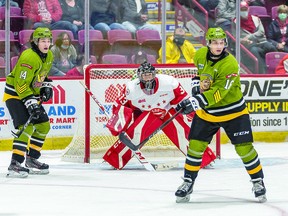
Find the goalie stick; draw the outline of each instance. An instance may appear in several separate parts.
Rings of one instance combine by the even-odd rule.
[[[120,141],[123,143],[132,150],[135,151],[139,150],[144,144],[148,141],[161,130],[165,127],[175,118],[181,113],[182,109],[180,109],[166,121],[161,125],[150,135],[137,145],[133,144],[131,140],[125,132],[121,132],[119,136]]]
[[[133,151],[134,156],[135,156],[140,163],[144,166],[146,170],[150,171],[161,170],[170,169],[178,167],[178,163],[177,166],[174,162],[174,164],[152,164],[148,161],[147,161],[145,157],[140,150],[136,151]],[[106,117],[110,118],[106,111],[105,110],[104,106],[103,106],[92,92],[85,84],[83,81],[79,81],[82,86],[83,86],[85,90],[96,103],[100,108],[106,116]]]
[[[12,135],[16,138],[19,138],[20,136],[27,127],[31,122],[34,116],[34,114],[32,115],[30,115],[28,119],[21,129],[16,132],[15,132],[11,130]],[[41,106],[43,102],[42,99],[39,104],[39,106]]]

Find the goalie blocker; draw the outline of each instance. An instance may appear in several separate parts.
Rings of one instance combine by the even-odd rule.
[[[163,117],[165,118],[160,118],[151,112],[145,111],[130,125],[126,131],[126,133],[131,139],[133,143],[141,143],[145,139],[151,135],[155,130],[172,116],[176,112],[173,108]],[[187,150],[189,142],[188,137],[190,127],[185,123],[183,115],[179,115],[173,120],[164,128],[162,130],[178,149],[185,155],[187,154]],[[119,140],[117,140],[108,150],[102,158],[116,169],[122,169],[130,160],[134,156],[134,152]],[[128,124],[131,117],[126,115],[123,119],[123,111],[130,114],[130,111],[125,108],[121,105],[122,109],[119,107],[110,120],[107,125],[108,129],[114,134],[112,135],[117,135],[123,130],[118,130],[119,128],[126,129]],[[212,150],[208,146],[204,153],[202,161],[201,168],[206,166],[216,159],[216,157]],[[123,125],[120,128],[119,125]],[[122,124],[120,123],[122,120]],[[127,121],[125,120],[130,119]]]

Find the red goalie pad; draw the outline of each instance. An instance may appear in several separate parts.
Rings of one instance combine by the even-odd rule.
[[[127,128],[130,123],[132,118],[133,110],[127,107],[120,105],[117,106],[113,105],[113,114],[112,116],[107,123],[106,126],[110,131],[112,135],[116,136],[120,134],[122,131],[126,131]]]
[[[133,156],[133,152],[125,145],[119,140],[117,140],[108,150],[103,157],[103,159],[109,163],[112,166],[117,169],[122,169],[129,161]]]
[[[109,149],[105,154],[103,157],[103,159],[115,168],[120,170],[125,167],[126,164],[130,161],[133,156],[133,152],[125,145],[119,140],[117,140]],[[205,167],[215,160],[217,158],[211,149],[208,146],[203,155],[201,166],[201,168]]]
[[[216,157],[213,151],[212,151],[208,146],[204,152],[202,159],[201,168],[205,167],[215,160],[216,158]]]
[[[136,120],[127,130],[126,133],[133,141],[133,143],[138,144],[154,132],[169,116],[169,115],[163,119],[161,119],[152,114],[148,112],[143,112]],[[181,152],[186,156],[189,141],[187,139],[189,131],[189,127],[184,121],[182,115],[179,115],[169,124],[163,129],[163,131]],[[124,144],[118,139],[108,150],[102,158],[116,169],[122,169],[129,161],[133,156],[133,152]],[[216,157],[211,149],[207,147],[206,151],[204,153],[202,162],[201,167],[205,167],[213,161],[214,161]],[[175,113],[175,111],[171,109],[171,114]]]
[[[129,137],[133,139],[134,135],[136,137],[137,141],[134,140],[134,142],[139,142],[143,140],[151,134],[152,134],[154,130],[162,124],[162,120],[158,117],[149,112],[143,112],[133,123],[126,131],[126,133]],[[118,169],[122,169],[129,161],[133,156],[133,152],[124,144],[119,140],[117,140],[108,150],[102,158],[115,168]],[[133,132],[137,130],[136,134]]]

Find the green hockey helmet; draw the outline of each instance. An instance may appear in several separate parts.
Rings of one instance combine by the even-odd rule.
[[[206,38],[207,46],[209,46],[211,42],[211,40],[222,39],[224,39],[227,47],[228,43],[227,42],[227,37],[225,32],[222,28],[218,27],[214,28],[209,28],[206,33]]]
[[[33,39],[34,43],[38,44],[37,43],[40,38],[50,38],[52,41],[52,34],[49,28],[43,27],[38,27],[38,29],[37,27],[33,33]]]

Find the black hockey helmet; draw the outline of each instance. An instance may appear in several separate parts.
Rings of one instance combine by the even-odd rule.
[[[150,90],[154,88],[155,86],[155,79],[156,71],[154,66],[153,66],[149,63],[145,61],[145,62],[141,64],[139,68],[137,70],[137,75],[140,81],[140,82],[144,84],[146,90]],[[146,74],[144,73],[152,73],[152,79],[148,81],[143,80],[142,74]]]

